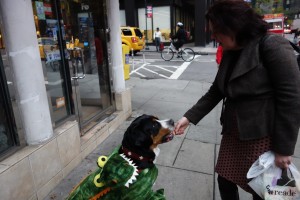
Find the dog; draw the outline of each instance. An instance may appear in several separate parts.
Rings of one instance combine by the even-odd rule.
[[[171,141],[173,138],[174,122],[172,119],[160,120],[153,115],[144,115],[137,117],[129,126],[124,134],[121,146],[117,147],[108,157],[104,156],[99,156],[97,163],[99,167],[96,171],[89,175],[72,191],[67,199],[72,200],[78,199],[107,200],[166,200],[163,189],[153,191],[152,187],[158,175],[158,170],[155,165],[155,161],[159,153],[158,145],[164,143]]]

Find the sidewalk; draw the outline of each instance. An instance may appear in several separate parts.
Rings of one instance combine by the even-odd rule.
[[[158,178],[153,188],[154,190],[164,188],[166,196],[168,200],[220,200],[214,169],[221,139],[220,133],[221,127],[219,123],[219,118],[222,106],[218,105],[215,109],[204,118],[197,126],[191,125],[184,135],[175,137],[171,142],[160,145],[161,150],[157,162],[157,166],[159,170]],[[211,85],[208,83],[195,81],[179,80],[156,79],[148,80],[131,77],[126,83],[126,87],[132,88],[132,105],[133,115],[128,119],[88,156],[65,178],[61,182],[45,199],[50,200],[65,199],[74,186],[78,184],[82,178],[97,168],[96,161],[100,155],[109,155],[113,148],[120,144],[125,130],[133,119],[142,114],[152,114],[158,116],[160,119],[171,118],[176,121],[181,118],[184,112],[194,104],[207,90]],[[300,143],[298,139],[297,146],[295,152],[294,164],[300,169]],[[252,199],[248,193],[241,191],[240,196],[240,200],[248,200]]]

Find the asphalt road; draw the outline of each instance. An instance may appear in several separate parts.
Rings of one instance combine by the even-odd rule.
[[[213,81],[217,71],[217,65],[215,61],[215,55],[196,55],[194,60],[191,62],[185,62],[180,58],[174,58],[170,61],[165,61],[161,58],[160,53],[156,52],[145,52],[144,54],[140,53],[135,56],[130,58],[130,68],[131,66],[130,75],[132,77],[137,77],[147,79],[169,79],[190,80],[194,80],[207,82],[211,82]]]

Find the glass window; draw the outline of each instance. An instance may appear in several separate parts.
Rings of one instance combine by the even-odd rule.
[[[124,36],[132,36],[132,33],[130,29],[122,29],[122,32]]]
[[[120,10],[120,22],[121,26],[126,26],[126,21],[125,10]]]
[[[170,7],[168,6],[165,6],[161,7],[154,7],[153,10],[153,22],[154,30],[158,27],[159,27],[162,34],[162,41],[169,41],[170,37],[171,29],[171,20],[170,15],[171,17],[170,11]]]
[[[0,22],[0,80],[0,154],[5,152],[12,147],[18,144],[17,135],[14,120],[12,105],[11,101],[15,101],[15,94],[13,88],[13,82],[11,73],[12,69],[9,63],[8,56],[7,52],[5,48],[5,38],[2,30],[2,26]],[[1,18],[0,21],[1,23]]]
[[[60,31],[59,26],[59,22],[54,5],[54,0],[50,0],[34,1],[32,0],[32,4],[33,8],[37,39],[39,47],[40,57],[41,58],[44,75],[49,104],[50,104],[50,111],[53,123],[56,123],[66,118],[70,113],[66,92],[66,83],[63,75],[64,73],[62,58],[63,54],[61,49],[63,49],[59,44],[59,36],[65,37],[64,29]],[[65,52],[64,56],[68,56],[68,52]]]
[[[0,30],[0,49],[4,49],[5,48],[3,40],[3,35],[1,31],[1,28]]]
[[[162,41],[169,41],[171,31],[171,27],[170,20],[171,22],[170,13],[170,6],[162,6],[160,7],[153,7],[153,17],[151,18],[147,18],[147,32],[148,41],[151,41],[153,36],[153,31],[158,27],[159,27],[162,34]],[[139,8],[138,11],[139,28],[145,31],[146,27],[145,8]],[[153,28],[152,25],[152,19],[153,21]]]
[[[10,102],[5,102],[6,99],[8,94],[6,93],[4,89],[7,86],[3,85],[5,84],[1,79],[0,84],[0,97],[1,95],[0,102],[0,154],[7,150],[11,147],[14,146],[14,139],[12,130],[10,128],[10,123],[8,112],[11,112],[6,105]],[[3,67],[1,62],[0,67]],[[3,75],[1,78],[3,79]]]
[[[83,0],[79,1],[69,0],[60,0],[60,7],[65,35],[63,38],[66,43],[65,49],[69,52],[70,56],[66,61],[68,64],[71,77],[72,90],[72,94],[74,94],[74,106],[77,111],[82,132],[89,129],[101,115],[105,115],[105,110],[112,108],[109,69],[107,46],[109,43],[109,34],[107,34],[107,19],[106,0]]]
[[[135,33],[135,35],[141,38],[143,37],[143,36],[142,32],[138,29],[134,29]]]
[[[153,41],[152,38],[152,34],[153,36],[152,31],[153,27],[152,26],[152,18],[146,18],[145,12],[145,8],[139,8],[138,10],[138,14],[139,28],[143,30],[144,32],[145,38],[147,43]],[[147,21],[147,25],[146,23]]]

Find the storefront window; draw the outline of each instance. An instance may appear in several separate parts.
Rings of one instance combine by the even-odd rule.
[[[0,105],[0,154],[2,153],[11,147],[14,146],[13,133],[9,126],[10,122],[9,121],[8,112],[10,112],[6,106],[7,102],[5,102],[5,99],[7,94],[4,90],[5,86],[3,83],[3,81],[0,81]],[[0,67],[2,67],[1,64],[2,64],[1,62]]]
[[[17,135],[14,120],[13,114],[12,103],[15,102],[15,96],[13,88],[13,82],[11,72],[11,67],[9,63],[8,56],[7,52],[5,48],[5,38],[2,30],[2,26],[0,22],[0,54],[1,52],[0,59],[0,154],[2,154],[12,147],[18,144],[17,139]],[[0,21],[1,23],[1,18]]]
[[[49,104],[50,104],[50,111],[53,123],[56,123],[62,120],[68,116],[69,112],[69,108],[65,89],[66,85],[65,80],[63,74],[62,50],[63,49],[59,43],[59,38],[61,33],[64,37],[64,29],[60,33],[59,26],[59,22],[54,5],[54,0],[45,0],[41,1],[32,1],[33,10],[34,14],[34,23],[35,21],[37,39],[39,47],[40,57],[41,58],[47,92]],[[64,56],[69,56],[67,51]]]
[[[125,10],[120,10],[120,22],[121,26],[126,26],[126,21]]]
[[[170,6],[164,6],[160,7],[153,7],[153,17],[151,18],[147,18],[147,32],[148,41],[151,42],[153,38],[153,34],[157,27],[159,27],[162,34],[162,42],[169,41],[171,31],[170,18]],[[145,8],[139,8],[138,10],[139,28],[145,31],[146,27]],[[152,19],[153,21],[153,28],[152,25]]]
[[[112,104],[108,66],[107,41],[109,40],[108,33],[106,6],[105,0],[100,0],[96,1],[90,0],[41,0],[32,2],[37,39],[39,46],[40,54],[51,111],[52,122],[56,123],[64,119],[70,114],[74,114],[79,123],[81,129],[101,117],[102,112],[112,107]]]
[[[5,47],[3,41],[3,34],[0,29],[0,49],[4,49]]]
[[[170,17],[170,7],[168,6],[164,6],[166,7],[154,7],[153,10],[153,23],[154,29],[155,31],[157,27],[159,27],[162,34],[162,41],[169,41],[170,37],[171,30]]]
[[[83,0],[79,1],[67,0],[60,0],[60,7],[62,16],[62,20],[65,32],[66,33],[64,39],[66,43],[66,51],[68,51],[70,55],[70,59],[68,59],[69,66],[72,79],[72,87],[73,91],[76,96],[74,104],[78,111],[80,127],[83,127],[89,124],[93,124],[95,119],[100,116],[102,112],[111,107],[111,95],[109,74],[108,67],[108,61],[107,44],[109,41],[106,17],[107,17],[105,0]]]

